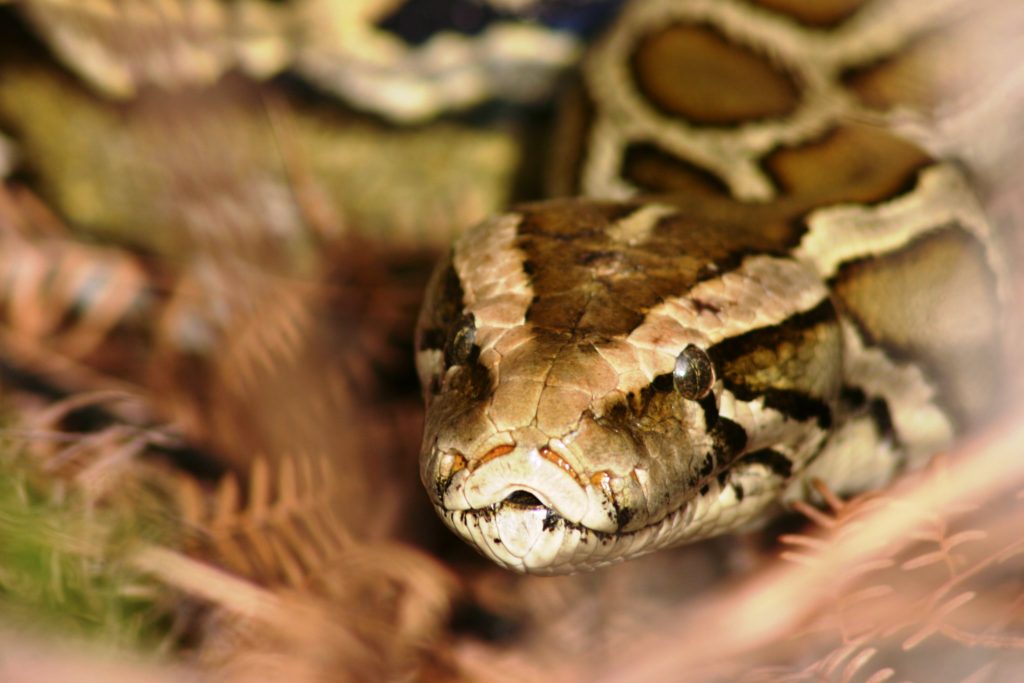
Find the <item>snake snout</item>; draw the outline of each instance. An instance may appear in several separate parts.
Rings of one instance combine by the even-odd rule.
[[[450,511],[495,510],[500,509],[542,512],[597,531],[615,531],[617,525],[612,506],[604,498],[604,493],[579,472],[560,451],[565,451],[557,444],[549,444],[541,447],[511,446],[493,449],[453,476],[442,497],[442,507]]]

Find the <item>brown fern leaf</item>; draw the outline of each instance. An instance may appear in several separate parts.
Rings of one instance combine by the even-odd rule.
[[[326,458],[300,456],[283,458],[273,465],[261,458],[253,462],[244,494],[235,474],[225,476],[211,495],[204,492],[192,478],[182,478],[179,487],[179,505],[183,520],[190,526],[200,543],[192,552],[223,566],[239,576],[272,587],[308,588],[317,577],[338,561],[339,557],[354,545],[353,536],[338,506],[344,497],[338,474]]]
[[[233,680],[263,679],[273,670],[293,680],[335,681],[343,671],[342,680],[380,680],[421,671],[443,656],[446,635],[444,627],[455,586],[452,576],[435,561],[412,549],[392,544],[354,544],[330,571],[340,589],[328,595],[280,588],[274,590],[220,568],[163,548],[149,547],[136,554],[134,565],[184,593],[213,605],[216,609],[208,621],[200,654],[204,665]]]
[[[97,351],[117,326],[137,320],[151,304],[149,277],[137,259],[123,250],[89,245],[74,241],[53,214],[26,189],[0,188],[0,282],[4,283],[0,296],[4,314],[5,336],[22,346],[44,344],[53,351],[73,359],[81,359]]]

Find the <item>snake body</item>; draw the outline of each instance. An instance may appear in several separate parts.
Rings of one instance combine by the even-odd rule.
[[[561,125],[552,185],[556,193],[582,195],[521,206],[465,232],[433,275],[419,323],[417,362],[428,407],[420,473],[438,513],[453,530],[497,563],[517,571],[555,574],[585,569],[755,524],[786,499],[806,497],[812,477],[841,492],[877,487],[948,445],[960,430],[983,419],[997,404],[1006,273],[989,221],[960,167],[931,152],[899,122],[926,124],[942,79],[926,67],[942,54],[940,3],[772,0],[649,0],[630,4],[586,59],[578,92]]]

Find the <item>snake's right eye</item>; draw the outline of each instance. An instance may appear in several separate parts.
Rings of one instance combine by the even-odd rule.
[[[467,363],[471,358],[475,344],[476,331],[474,317],[470,314],[463,314],[450,329],[444,348],[444,359],[446,367],[450,367]]]
[[[677,357],[673,373],[673,383],[677,392],[685,398],[691,400],[698,400],[708,395],[714,384],[715,380],[713,364],[706,352],[697,346],[690,344]]]

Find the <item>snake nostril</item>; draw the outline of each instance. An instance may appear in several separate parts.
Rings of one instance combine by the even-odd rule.
[[[523,490],[516,490],[504,499],[505,503],[516,506],[529,508],[546,507],[535,495]]]

